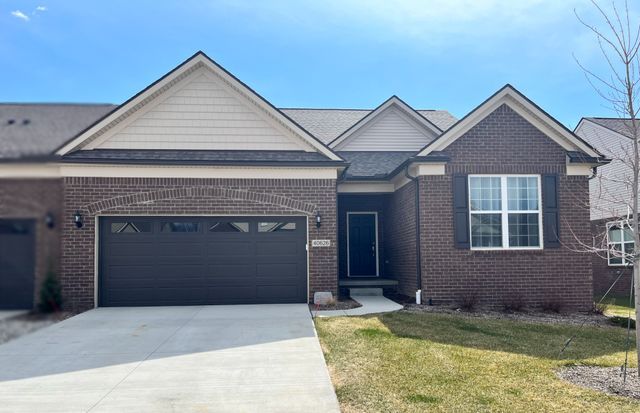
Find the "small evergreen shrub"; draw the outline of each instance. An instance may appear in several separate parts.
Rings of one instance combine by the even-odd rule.
[[[56,312],[60,310],[62,306],[62,300],[61,287],[55,272],[53,269],[49,269],[41,286],[39,308],[43,312]]]

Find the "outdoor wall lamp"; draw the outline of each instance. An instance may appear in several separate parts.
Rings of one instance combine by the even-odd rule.
[[[46,227],[52,230],[55,226],[55,220],[54,216],[51,212],[47,212],[44,219]]]
[[[318,228],[322,227],[321,226],[322,219],[320,214],[319,211],[316,211],[315,222],[316,220],[316,227]]]
[[[82,228],[83,224],[83,217],[80,211],[76,211],[73,218],[74,218],[74,222],[77,228]]]

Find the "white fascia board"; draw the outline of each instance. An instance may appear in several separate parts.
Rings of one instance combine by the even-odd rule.
[[[213,178],[248,179],[337,179],[340,168],[332,167],[296,167],[284,168],[280,167],[208,166],[161,166],[106,164],[70,164],[60,163],[38,164],[20,164],[9,163],[0,165],[0,179],[29,179],[75,177],[114,177],[147,178]]]
[[[436,136],[443,132],[423,117],[416,113],[417,112],[395,96],[393,96],[346,131],[336,139],[329,143],[329,148],[335,148],[350,137],[368,125],[378,117],[382,113],[392,106],[398,107],[402,113],[408,116]]]
[[[374,182],[364,182],[346,181],[338,184],[338,193],[390,193],[394,192],[395,188],[394,184],[390,182],[386,181]]]
[[[464,134],[503,104],[507,105],[517,113],[551,139],[567,150],[580,150],[591,156],[597,157],[601,155],[578,139],[565,129],[557,125],[556,121],[551,118],[525,99],[511,87],[505,87],[502,91],[477,108],[465,118],[449,129],[437,139],[423,149],[417,156],[425,156],[434,151],[442,150]]]
[[[566,168],[566,172],[567,176],[593,176],[593,169],[594,165],[588,164],[573,164],[567,163]]]
[[[61,177],[59,165],[54,163],[0,163],[0,179],[41,179],[46,178],[48,179]]]
[[[62,156],[79,147],[82,143],[127,112],[133,110],[153,94],[162,89],[188,71],[199,65],[206,67],[239,92],[250,99],[256,105],[278,121],[284,126],[320,152],[333,160],[342,161],[340,157],[279,111],[270,105],[266,101],[212,61],[203,54],[199,53],[176,69],[168,76],[160,80],[125,104],[118,107],[115,111],[71,141],[59,149],[56,154]]]
[[[217,178],[242,179],[337,179],[338,173],[338,168],[334,167],[319,168],[303,167],[280,168],[276,167],[213,166],[161,166],[131,165],[61,164],[60,169],[61,176],[70,177],[121,177],[144,178]]]

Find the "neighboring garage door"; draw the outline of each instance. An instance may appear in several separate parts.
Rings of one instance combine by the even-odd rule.
[[[266,303],[301,303],[307,300],[306,217],[124,217],[104,217],[100,219],[100,267],[99,304],[103,306],[133,306]]]
[[[35,226],[33,220],[14,220],[0,219],[0,309],[33,309],[33,303],[35,268]]]

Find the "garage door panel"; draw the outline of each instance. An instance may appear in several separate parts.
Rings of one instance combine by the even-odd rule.
[[[268,302],[296,302],[296,298],[300,295],[299,287],[296,285],[261,285],[257,290],[258,298]]]
[[[236,279],[241,281],[250,278],[255,277],[256,273],[256,268],[255,264],[240,264],[232,263],[228,264],[220,263],[212,263],[207,266],[207,280],[210,282],[216,282],[217,280],[232,279]]]
[[[128,220],[121,217],[101,218],[100,261],[100,306],[226,304],[293,302],[307,302],[306,238],[306,219],[297,217],[156,217],[139,218],[135,228],[148,230],[144,233],[110,234],[112,220],[118,220],[117,230]],[[259,222],[271,222],[261,227],[263,231],[259,232]]]
[[[107,266],[110,276],[110,278],[115,280],[120,279],[145,278],[153,278],[155,271],[154,267],[151,265],[118,265],[114,263],[114,264]]]
[[[255,254],[255,244],[253,240],[244,240],[240,241],[234,240],[229,240],[227,241],[216,241],[208,242],[206,248],[206,253],[211,257],[219,258],[225,257],[251,256]]]
[[[35,240],[36,234],[34,221],[21,219],[11,220],[0,219],[0,309],[33,309],[33,303],[35,268]]]
[[[105,243],[104,247],[108,248],[110,257],[153,257],[157,255],[153,243],[146,241],[139,241],[136,243],[131,243],[129,242],[125,243],[113,242]],[[131,248],[135,245],[135,249]]]
[[[205,302],[206,293],[201,286],[194,287],[190,286],[178,287],[172,286],[170,287],[161,287],[156,289],[154,299],[163,305],[173,305],[204,304]]]

